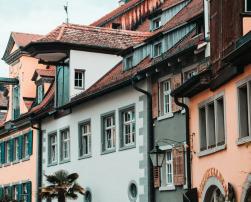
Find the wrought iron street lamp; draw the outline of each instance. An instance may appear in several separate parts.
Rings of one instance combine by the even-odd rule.
[[[165,151],[161,150],[160,150],[158,145],[157,144],[151,152],[150,151],[150,156],[152,163],[154,167],[162,167],[162,165],[164,161],[166,153]]]

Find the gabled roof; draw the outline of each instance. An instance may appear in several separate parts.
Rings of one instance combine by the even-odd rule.
[[[39,39],[43,36],[42,35],[26,33],[14,32],[13,31],[10,35],[10,37],[2,59],[9,64],[17,59],[21,54],[22,53],[21,48],[22,48],[31,42]],[[13,52],[11,52],[14,47],[15,44],[17,46],[17,50],[16,50]]]
[[[46,44],[55,44],[55,48],[59,48],[59,44],[62,44],[77,48],[91,48],[96,50],[99,49],[103,51],[108,50],[117,52],[124,49],[142,42],[143,40],[152,35],[152,33],[148,32],[142,32],[123,30],[96,27],[92,26],[79,25],[75,24],[68,24],[64,23],[59,26],[48,34],[35,42],[30,43],[25,49],[29,52],[34,51],[34,47],[41,45],[42,47]]]
[[[145,1],[143,0],[132,0],[127,3],[123,5],[122,5],[116,9],[114,10],[102,17],[98,20],[92,23],[91,26],[102,26],[108,22],[122,15],[126,12],[137,6],[139,4]]]
[[[36,80],[38,76],[43,77],[51,77],[51,78],[55,77],[55,68],[51,68],[49,69],[36,69],[34,72],[32,79],[32,81],[35,81]]]

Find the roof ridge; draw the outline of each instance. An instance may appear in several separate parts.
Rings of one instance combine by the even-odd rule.
[[[99,27],[87,25],[73,24],[74,23],[67,24],[63,23],[66,25],[66,28],[70,28],[81,29],[83,30],[88,28],[99,31],[106,31],[113,32],[118,34],[122,33],[120,34],[127,34],[127,33],[131,35],[136,35],[141,34],[141,35],[143,34],[145,36],[149,36],[153,34],[151,32],[147,32],[135,31],[129,30],[115,29],[103,27]]]

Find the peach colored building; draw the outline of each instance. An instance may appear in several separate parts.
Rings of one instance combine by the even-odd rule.
[[[34,82],[37,77],[34,73],[36,69],[45,69],[45,66],[39,65],[37,59],[31,57],[21,49],[26,45],[32,41],[39,39],[42,36],[38,35],[12,32],[10,37],[3,59],[9,66],[9,78],[1,78],[5,84],[6,89],[8,89],[7,95],[9,100],[7,114],[5,121],[0,127],[0,198],[6,197],[10,197],[19,201],[21,200],[29,202],[30,201],[35,201],[37,192],[38,182],[37,166],[38,152],[37,146],[39,130],[38,125],[33,124],[32,121],[31,116],[28,116],[30,110],[32,106],[39,104],[37,100],[38,85]],[[44,94],[46,93],[47,87],[43,87],[45,90]]]
[[[241,19],[239,13],[233,13],[233,21],[229,27],[219,20],[227,16],[221,13],[219,5],[220,1],[211,1],[209,17],[211,16],[210,40],[211,44],[210,65],[207,69],[194,76],[189,80],[175,90],[172,94],[178,98],[184,97],[189,98],[187,102],[189,117],[189,126],[188,130],[190,138],[188,144],[191,151],[191,164],[192,186],[196,191],[197,188],[198,201],[203,202],[219,202],[223,201],[240,202],[247,202],[251,201],[251,152],[250,144],[251,140],[251,104],[250,100],[251,68],[250,52],[251,38],[251,28],[249,20],[245,14]],[[237,7],[232,8],[230,4],[234,2],[226,1],[221,6],[229,9],[229,12]],[[240,12],[244,9],[242,2],[238,1]],[[240,25],[243,29],[239,29]]]

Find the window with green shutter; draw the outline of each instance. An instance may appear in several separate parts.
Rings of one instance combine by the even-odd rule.
[[[9,153],[10,157],[9,155],[10,161],[11,162],[13,162],[14,158],[14,139],[11,139],[10,142],[10,148],[9,152],[11,153]]]
[[[4,192],[3,187],[0,187],[0,200],[3,198],[4,194]]]
[[[23,158],[23,136],[19,136],[18,139],[18,156],[19,160]]]
[[[28,155],[31,156],[32,155],[33,147],[33,131],[31,131],[33,130],[29,131],[28,136]]]
[[[26,183],[27,195],[27,199],[26,197],[27,201],[27,202],[31,202],[32,200],[32,185],[30,181]]]
[[[69,67],[67,66],[57,66],[56,83],[56,106],[59,107],[69,102]]]
[[[22,201],[23,197],[23,190],[22,192],[23,189],[22,184],[18,184],[20,185],[17,185],[17,189],[18,191],[17,196],[18,194],[18,201]]]
[[[14,86],[12,90],[13,94],[12,92],[12,113],[13,119],[15,119],[19,118],[20,114],[20,86]]]
[[[1,162],[3,165],[6,161],[5,156],[5,142],[2,142],[1,145]]]
[[[19,158],[18,154],[19,156],[18,150],[19,138],[17,137],[18,138],[14,138],[13,141],[13,161],[17,161]]]

